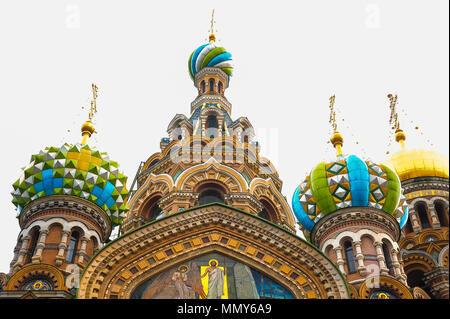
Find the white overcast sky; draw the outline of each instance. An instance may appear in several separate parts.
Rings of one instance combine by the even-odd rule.
[[[399,97],[400,123],[407,135],[407,147],[432,148],[448,156],[449,110],[448,87],[449,83],[448,1],[376,0],[330,1],[214,1],[80,1],[70,0],[39,1],[1,0],[0,5],[0,106],[2,111],[0,133],[2,137],[0,195],[2,222],[0,226],[0,272],[8,272],[19,229],[11,196],[12,184],[20,175],[22,167],[29,163],[30,156],[46,146],[60,146],[63,142],[80,143],[80,126],[87,118],[87,111],[80,108],[89,105],[92,81],[99,86],[98,111],[95,120],[98,133],[88,143],[110,153],[112,159],[119,162],[130,186],[140,162],[159,150],[159,139],[166,136],[167,125],[176,113],[183,113],[189,117],[190,103],[197,93],[188,74],[187,61],[192,51],[205,42],[208,34],[211,12],[214,7],[218,42],[232,53],[235,67],[227,97],[233,106],[231,117],[247,116],[256,130],[262,153],[274,162],[283,182],[283,193],[290,203],[295,188],[316,163],[335,154],[329,140],[329,96],[336,94],[338,126],[344,137],[344,152],[358,154],[380,161],[385,160],[389,135],[387,93],[397,93]],[[392,145],[391,151],[398,149],[398,145]]]

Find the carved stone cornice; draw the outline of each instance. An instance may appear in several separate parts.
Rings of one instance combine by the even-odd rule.
[[[258,199],[253,195],[249,193],[245,192],[232,192],[230,193],[225,195],[225,203],[228,204],[232,205],[233,202],[243,202],[247,203],[253,207],[255,211],[260,212],[264,207]]]
[[[432,294],[436,297],[442,299],[449,299],[449,269],[446,267],[437,267],[429,272],[425,273],[424,278],[425,283],[429,288]]]
[[[448,197],[449,185],[449,179],[437,177],[422,177],[418,178],[415,178],[403,181],[402,182],[402,186],[405,195],[412,192],[424,190],[439,190],[446,191]]]
[[[359,226],[365,225],[371,227],[376,227],[383,230],[388,234],[396,241],[398,241],[400,237],[400,229],[397,221],[394,217],[379,209],[368,207],[351,207],[347,208],[344,208],[329,214],[319,220],[315,225],[311,232],[311,242],[318,247],[320,247],[321,243],[331,234],[346,227]]]
[[[303,269],[311,273],[322,288],[321,298],[349,298],[345,280],[342,275],[335,266],[323,253],[300,238],[261,219],[254,216],[220,204],[213,204],[170,215],[159,220],[145,225],[126,234],[107,245],[92,259],[86,268],[80,284],[79,298],[105,298],[105,290],[117,273],[138,260],[158,249],[164,249],[171,243],[186,240],[186,236],[198,233],[215,231],[225,234],[239,234],[240,238],[246,238],[247,242],[260,247],[261,251],[269,252],[284,262]],[[254,262],[266,265],[261,261],[254,258]],[[281,277],[287,276],[280,273]]]
[[[22,230],[28,225],[30,221],[34,220],[37,215],[41,216],[46,213],[53,214],[56,212],[60,215],[64,215],[64,212],[68,212],[78,214],[80,215],[101,229],[102,233],[102,240],[106,241],[112,231],[110,219],[100,207],[86,200],[77,197],[64,195],[54,195],[46,197],[35,200],[24,208],[20,214],[19,219],[19,223]]]

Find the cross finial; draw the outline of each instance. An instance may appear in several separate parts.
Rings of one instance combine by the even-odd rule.
[[[214,17],[214,10],[213,8],[211,19],[211,24],[209,40],[210,42],[211,43],[215,42],[215,38],[216,40],[214,33],[214,22],[215,24]]]
[[[397,98],[397,93],[394,97],[392,94],[388,94],[387,98],[388,97],[390,101],[390,109],[391,111],[390,116],[390,120],[389,122],[392,127],[393,130],[395,130],[395,140],[401,144],[402,148],[404,148],[404,142],[406,138],[406,136],[400,128],[398,117],[398,114],[396,110]]]
[[[336,149],[337,153],[337,157],[342,156],[342,152],[343,138],[342,136],[337,130],[336,114],[334,108],[335,99],[335,95],[333,95],[329,98],[330,102],[330,106],[329,104],[330,111],[330,115],[329,122],[331,125],[333,130],[333,134],[330,140],[330,141]]]
[[[337,125],[335,115],[334,105],[335,101],[335,95],[334,95],[329,98],[330,104],[329,109],[330,107],[330,117],[329,122],[331,125],[333,129],[333,133],[336,133],[337,131]]]
[[[89,114],[89,119],[90,121],[96,112],[97,114],[96,99],[98,96],[98,92],[97,94],[98,88],[94,83],[92,83],[92,87],[93,99],[91,102],[91,106]]]
[[[83,138],[82,143],[82,144],[86,144],[87,140],[87,138],[91,136],[95,132],[95,128],[92,123],[92,119],[95,114],[96,112],[97,114],[96,100],[98,96],[98,88],[93,82],[92,84],[92,89],[93,99],[91,103],[89,114],[89,119],[83,124],[81,129]]]

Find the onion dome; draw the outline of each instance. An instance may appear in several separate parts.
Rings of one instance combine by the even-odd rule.
[[[444,155],[430,150],[416,149],[407,150],[404,145],[404,141],[406,137],[400,129],[396,133],[396,141],[401,143],[402,149],[394,154],[384,163],[394,169],[398,175],[401,181],[419,177],[434,177],[449,178],[449,159]]]
[[[109,216],[113,226],[121,224],[128,207],[126,203],[128,194],[126,187],[127,177],[119,172],[117,162],[110,160],[108,154],[100,151],[85,144],[79,144],[71,145],[66,143],[60,147],[48,147],[38,153],[31,156],[30,163],[23,170],[23,174],[13,185],[13,203],[20,211],[35,200],[43,197],[55,195],[76,196],[96,204]]]
[[[196,73],[202,69],[206,67],[212,67],[219,68],[231,77],[233,71],[232,56],[225,48],[219,47],[214,43],[214,39],[210,37],[211,43],[206,44],[202,45],[192,52],[189,59],[188,66],[190,75],[193,80]]]
[[[350,207],[371,207],[379,209],[397,218],[401,229],[405,225],[408,217],[406,200],[403,195],[399,178],[393,170],[382,164],[375,164],[369,160],[365,161],[354,155],[345,156],[340,155],[334,162],[322,162],[315,166],[309,176],[295,190],[292,202],[294,212],[297,218],[307,233],[311,231],[319,219],[340,209]]]

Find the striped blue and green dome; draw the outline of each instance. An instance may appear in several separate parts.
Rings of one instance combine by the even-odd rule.
[[[71,145],[66,143],[60,147],[48,147],[36,154],[32,155],[29,165],[23,168],[23,174],[13,185],[13,204],[21,211],[26,206],[38,198],[55,195],[77,196],[96,204],[109,216],[113,226],[120,225],[125,217],[129,208],[126,203],[129,192],[126,188],[127,177],[120,173],[117,162],[110,160],[108,154],[104,152],[99,152],[96,148],[92,148],[87,145],[79,144]]]
[[[192,79],[194,79],[196,73],[205,67],[212,67],[219,68],[223,71],[230,76],[232,76],[233,69],[232,56],[225,48],[216,46],[216,43],[208,43],[201,46],[194,50],[190,56],[188,64],[189,72]]]
[[[407,204],[403,195],[399,178],[395,172],[385,165],[372,163],[369,159],[365,161],[354,155],[345,157],[341,156],[333,162],[328,163],[324,162],[318,164],[301,185],[296,188],[292,201],[294,213],[306,232],[309,233],[320,218],[345,207],[372,207],[382,210],[396,218],[401,228],[405,227],[408,217]]]

